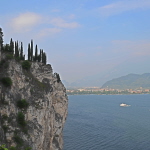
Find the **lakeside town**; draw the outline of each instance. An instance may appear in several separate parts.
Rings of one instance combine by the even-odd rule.
[[[141,87],[134,89],[116,89],[108,88],[92,87],[87,87],[83,88],[68,88],[67,90],[67,94],[70,95],[79,95],[90,94],[105,95],[112,95],[127,94],[150,94],[150,89],[146,89]]]

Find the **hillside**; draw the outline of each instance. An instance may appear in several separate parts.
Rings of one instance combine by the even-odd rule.
[[[146,73],[141,75],[137,74],[131,74],[117,78],[111,80],[106,82],[107,83],[103,84],[102,88],[106,88],[106,87],[110,88],[119,89],[133,89],[141,87],[144,88],[150,88],[150,73]]]

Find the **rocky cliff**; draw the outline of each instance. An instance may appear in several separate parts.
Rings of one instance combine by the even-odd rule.
[[[57,76],[53,73],[51,65],[44,65],[43,63],[35,62],[31,62],[31,68],[28,70],[23,69],[21,63],[23,62],[19,62],[14,59],[8,59],[6,60],[4,56],[5,61],[2,60],[0,64],[0,78],[6,77],[10,77],[12,81],[12,86],[7,86],[0,82],[0,145],[5,143],[8,148],[12,146],[20,150],[28,150],[32,147],[32,150],[62,150],[63,144],[62,133],[67,114],[68,101],[65,88],[61,81],[58,80]],[[28,104],[20,106],[19,102],[23,100]]]

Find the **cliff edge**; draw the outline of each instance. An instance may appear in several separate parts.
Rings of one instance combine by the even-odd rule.
[[[58,78],[56,74],[53,74],[53,71],[51,65],[46,65],[40,62],[30,62],[31,66],[29,70],[23,69],[22,64],[23,61],[19,61],[19,62],[14,59],[5,59],[5,56],[1,56],[2,59],[0,65],[0,120],[0,145],[4,144],[8,147],[13,147],[20,150],[28,150],[32,148],[32,150],[62,150],[63,144],[62,133],[67,114],[68,100],[66,93],[66,89],[62,83]],[[4,85],[3,80],[1,80],[6,77],[11,78],[12,84],[11,86]]]

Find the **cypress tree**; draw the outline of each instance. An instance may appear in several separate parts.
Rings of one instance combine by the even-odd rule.
[[[44,51],[43,56],[43,62],[46,66],[47,61],[46,54]]]
[[[17,57],[17,44],[15,40],[15,57]]]
[[[43,64],[44,62],[44,60],[43,49],[41,50],[42,62]]]
[[[16,42],[15,43],[15,56],[18,60],[20,55],[19,48],[18,41]]]
[[[57,82],[60,82],[61,81],[60,78],[59,74],[57,74]]]
[[[17,59],[18,55],[18,50],[19,52],[18,47],[18,41],[16,41],[15,44],[15,56]]]
[[[54,73],[54,75],[57,79],[57,82],[60,82],[60,80],[61,82],[60,77],[58,73]]]
[[[31,53],[30,44],[28,44],[28,61],[32,60],[31,59]]]
[[[38,56],[38,62],[40,62],[40,53]]]
[[[41,55],[42,53],[40,48],[40,54],[38,56],[38,62],[41,62]]]
[[[47,60],[45,51],[44,53],[43,50],[44,49],[40,50],[41,59],[42,63],[46,64]]]
[[[14,53],[14,43],[11,37],[10,43],[10,47],[9,51],[12,53]]]
[[[38,59],[38,49],[36,44],[35,51],[35,61],[39,60]]]
[[[42,50],[40,48],[40,63],[42,60]]]
[[[47,57],[45,52],[45,66],[47,63]]]
[[[3,51],[3,32],[1,27],[0,30],[0,47]]]
[[[4,46],[3,44],[3,51],[9,52],[10,48],[9,44],[5,44]]]
[[[33,40],[31,40],[31,61],[33,61]]]
[[[17,57],[18,59],[20,55],[19,54],[19,45],[17,40]]]
[[[43,52],[43,62],[45,65],[45,52]]]
[[[20,59],[23,60],[24,60],[23,51],[23,43],[21,41],[21,45],[20,54]]]

